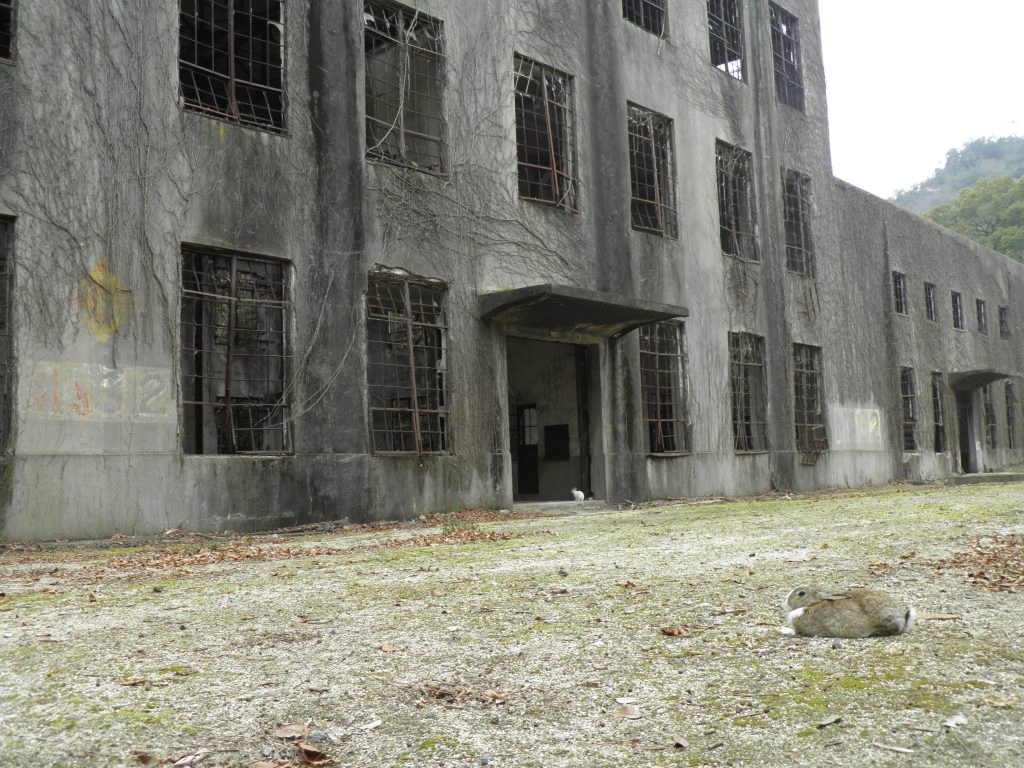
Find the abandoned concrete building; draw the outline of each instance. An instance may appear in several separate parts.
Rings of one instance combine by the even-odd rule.
[[[0,0],[0,350],[3,468],[0,496],[0,539],[83,538],[172,528],[245,530],[334,519],[408,518],[429,511],[571,498],[570,488],[611,501],[847,486],[988,471],[1020,463],[1023,266],[833,178],[816,0],[403,0],[188,0],[156,4]]]

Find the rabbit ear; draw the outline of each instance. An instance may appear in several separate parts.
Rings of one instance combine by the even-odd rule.
[[[836,601],[850,598],[851,594],[848,592],[826,592],[822,591],[815,596],[820,600]]]

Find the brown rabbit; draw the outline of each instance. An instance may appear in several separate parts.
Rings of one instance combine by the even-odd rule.
[[[790,629],[785,633],[806,636],[857,638],[902,634],[910,630],[915,622],[915,610],[884,592],[865,588],[853,588],[843,591],[828,591],[812,586],[798,587],[790,592],[783,605]]]

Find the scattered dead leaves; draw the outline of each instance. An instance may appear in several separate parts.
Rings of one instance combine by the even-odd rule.
[[[948,558],[930,559],[913,559],[914,564],[930,566],[942,571],[965,569],[968,582],[985,590],[996,592],[1013,592],[1024,588],[1024,536],[988,537],[977,536],[968,539],[969,550],[957,553]]]
[[[412,693],[420,695],[415,703],[419,708],[431,702],[438,703],[446,709],[458,709],[468,702],[500,705],[506,702],[508,695],[485,682],[471,683],[454,682],[448,683],[426,682],[411,687]]]

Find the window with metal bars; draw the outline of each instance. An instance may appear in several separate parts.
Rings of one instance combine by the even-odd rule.
[[[15,24],[15,0],[0,0],[0,59],[12,60],[14,56]]]
[[[987,335],[988,330],[987,325],[987,313],[986,302],[980,299],[976,299],[976,306],[977,328],[978,332],[983,335]]]
[[[666,0],[623,0],[623,17],[628,21],[659,37],[664,37],[666,33]]]
[[[1000,338],[1010,338],[1011,334],[1009,320],[1009,308],[1001,305],[998,309]]]
[[[249,255],[205,251],[185,246],[182,252],[182,297],[181,320],[182,389],[185,452],[191,454],[249,454],[286,453],[292,451],[288,402],[289,376],[287,269],[283,262]]]
[[[1007,425],[1007,446],[1010,450],[1018,448],[1016,429],[1017,398],[1014,384],[1006,381],[1005,388],[1006,419]]]
[[[278,132],[285,130],[284,0],[181,0],[179,36],[179,73],[182,98],[186,107],[252,127]]]
[[[787,262],[787,270],[811,279],[816,276],[816,262],[811,227],[812,210],[811,203],[811,178],[796,171],[783,169],[784,211],[784,222]]]
[[[633,229],[655,233],[674,238],[678,236],[675,190],[675,172],[672,134],[673,124],[671,119],[637,105],[628,104],[628,131],[631,189],[631,220]]]
[[[519,194],[525,199],[552,204],[573,211],[577,210],[574,122],[572,99],[572,81],[569,76],[517,54],[514,58],[516,132]]]
[[[908,451],[917,450],[916,426],[917,422],[916,397],[916,382],[913,368],[902,367],[900,371],[901,413],[903,444],[903,450]]]
[[[965,319],[962,295],[958,292],[952,291],[951,296],[953,327],[956,329],[965,330]]]
[[[639,328],[640,366],[644,421],[648,436],[648,449],[650,453],[690,452],[690,437],[686,375],[687,363],[684,326],[677,323],[655,323]]]
[[[991,384],[987,384],[982,387],[983,416],[984,424],[985,440],[988,447],[993,449],[997,447],[997,423]]]
[[[776,95],[778,100],[797,110],[804,111],[804,90],[798,28],[798,18],[774,4],[770,4],[769,9]]]
[[[797,449],[802,452],[819,453],[828,449],[828,443],[825,422],[822,364],[822,353],[820,348],[801,344],[793,344],[794,384],[794,418]]]
[[[720,220],[720,242],[723,253],[750,261],[759,261],[756,231],[756,218],[750,153],[719,140],[716,144],[716,162],[718,197]]]
[[[369,157],[434,173],[444,173],[444,128],[442,112],[442,82],[444,71],[444,36],[442,22],[415,10],[375,0],[364,2],[366,152]]]
[[[933,322],[937,322],[936,285],[929,283],[924,283],[926,315],[927,320]]]
[[[945,421],[946,410],[945,405],[945,388],[943,376],[940,372],[931,372],[931,391],[933,410],[934,434],[933,445],[935,453],[943,453],[948,450],[948,446]]]
[[[765,379],[764,346],[763,338],[750,333],[729,333],[730,366],[730,395],[735,451],[740,452],[759,452],[768,450],[767,424],[767,401]]]
[[[370,273],[366,297],[367,371],[371,448],[374,453],[451,453],[449,413],[447,345],[448,331],[445,302],[446,286],[439,281],[412,277],[399,272]]]
[[[738,80],[743,80],[743,54],[742,23],[739,0],[708,0],[707,7],[711,62],[717,68]]]
[[[909,313],[906,274],[894,271],[892,274],[892,282],[894,305],[894,311],[899,314],[907,315]]]
[[[12,219],[0,218],[0,453],[6,453],[10,448],[12,414],[11,387],[13,376],[14,355],[13,336],[13,298],[12,294],[14,265],[14,223]]]

